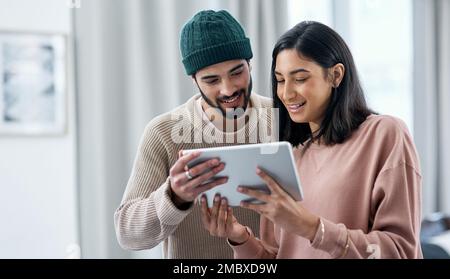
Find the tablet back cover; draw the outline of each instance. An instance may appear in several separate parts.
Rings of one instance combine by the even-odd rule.
[[[242,200],[247,200],[252,201],[249,196],[237,192],[237,186],[244,186],[253,187],[265,191],[269,191],[263,180],[256,174],[257,165],[278,182],[278,184],[296,200],[302,200],[303,195],[299,179],[294,162],[291,145],[287,142],[278,142],[276,143],[256,144],[242,145],[227,147],[196,149],[202,151],[200,157],[190,162],[187,166],[192,167],[197,164],[206,160],[214,158],[218,158],[225,163],[225,169],[216,176],[228,176],[228,183],[217,186],[205,192],[208,202],[208,206],[212,206],[213,199],[216,193],[228,199],[229,205],[237,207]],[[185,153],[194,151],[192,150],[185,150]]]

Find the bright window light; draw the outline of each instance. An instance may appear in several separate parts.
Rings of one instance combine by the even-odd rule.
[[[289,0],[289,23],[291,27],[303,20],[315,20],[334,28],[342,36],[349,46],[354,57],[369,106],[379,113],[392,115],[401,118],[406,124],[413,135],[413,98],[412,83],[413,61],[412,0],[406,0],[301,0]]]

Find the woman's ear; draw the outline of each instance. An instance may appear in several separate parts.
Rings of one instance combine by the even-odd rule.
[[[332,67],[332,77],[333,77],[332,81],[333,87],[338,88],[344,76],[345,72],[345,67],[342,63],[338,63]]]

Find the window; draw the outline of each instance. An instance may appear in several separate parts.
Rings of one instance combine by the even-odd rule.
[[[412,15],[412,2],[408,0],[341,0],[337,1],[327,0],[289,0],[290,27],[303,20],[316,20],[328,25],[336,30],[344,39],[352,51],[366,97],[370,107],[381,114],[388,114],[401,118],[407,125],[413,135],[413,110],[412,71],[413,60]]]
[[[333,26],[332,5],[332,0],[288,0],[288,7],[289,17],[288,15],[289,23],[289,27],[293,27],[293,26],[301,21],[306,20],[312,20],[317,21],[332,27]]]

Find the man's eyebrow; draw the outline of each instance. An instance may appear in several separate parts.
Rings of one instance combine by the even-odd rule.
[[[243,63],[242,63],[238,65],[229,70],[229,73],[231,73],[237,70],[238,69],[242,68],[244,65]]]
[[[289,72],[289,75],[293,75],[300,72],[304,72],[309,73],[309,71],[303,68],[300,68]],[[278,75],[282,75],[281,73],[275,70],[275,74]]]
[[[216,75],[209,75],[201,77],[201,80],[205,80],[210,79],[217,78],[220,76]]]
[[[201,80],[205,80],[210,79],[217,78],[220,76],[218,75],[208,75],[201,77]],[[229,70],[228,72],[231,73],[243,67],[245,65],[242,63],[238,65]]]

